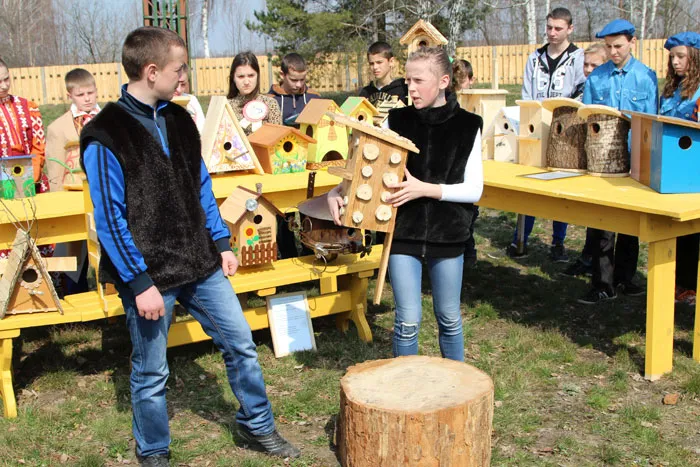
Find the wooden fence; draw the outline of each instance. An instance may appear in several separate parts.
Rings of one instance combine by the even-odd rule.
[[[68,103],[64,83],[64,75],[73,68],[83,67],[95,75],[100,102],[112,101],[118,98],[121,84],[128,81],[126,74],[119,63],[105,63],[24,68],[14,68],[9,71],[12,77],[12,93],[32,100],[40,105]],[[472,63],[478,83],[492,83],[494,74],[498,76],[498,84],[521,85],[527,56],[537,47],[532,45],[505,45],[496,46],[461,47],[457,49],[456,56]],[[357,56],[340,53],[332,56],[323,64],[311,68],[308,81],[310,86],[321,93],[351,91],[369,82],[370,78],[364,58],[358,65]],[[228,90],[228,78],[232,57],[191,60],[191,82],[192,92],[197,95],[225,95]],[[661,78],[665,76],[668,53],[663,47],[665,39],[653,39],[638,42],[637,56]],[[261,73],[261,90],[268,90],[272,81],[277,79],[279,68],[271,65],[268,56],[258,56]],[[585,42],[576,44],[584,48],[592,43]]]

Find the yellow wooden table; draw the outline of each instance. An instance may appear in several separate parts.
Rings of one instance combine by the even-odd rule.
[[[700,194],[662,195],[630,178],[605,178],[585,176],[549,181],[524,178],[520,175],[542,172],[540,168],[484,160],[484,192],[479,205],[486,207],[529,215],[638,236],[640,240],[649,244],[648,263],[646,341],[645,377],[654,381],[672,370],[674,324],[674,303],[676,248],[676,237],[700,232]],[[695,360],[700,362],[700,304],[696,309],[693,354]]]

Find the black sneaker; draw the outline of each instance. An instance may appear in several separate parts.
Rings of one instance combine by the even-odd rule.
[[[170,467],[169,458],[167,455],[153,455],[155,456],[142,457],[138,457],[139,465],[143,466],[152,467]]]
[[[254,448],[258,448],[269,455],[284,458],[298,458],[301,454],[300,450],[287,441],[275,430],[269,434],[261,435],[252,435],[243,425],[238,425],[238,433],[243,440]]]
[[[615,299],[618,295],[613,291],[600,290],[593,288],[585,295],[577,300],[577,302],[582,304],[591,305],[597,304],[602,302]]]
[[[519,252],[516,244],[512,242],[506,249],[506,255],[511,258],[517,259],[518,258],[525,258],[529,255],[528,254],[527,246],[524,246],[522,252]]]
[[[641,287],[631,282],[622,282],[617,285],[617,289],[622,293],[627,296],[640,296],[644,294],[645,290]]]
[[[552,245],[550,249],[550,255],[553,262],[560,263],[569,263],[569,258],[566,252],[566,250],[563,244],[558,244],[556,245]]]
[[[566,268],[562,273],[562,274],[574,277],[579,276],[592,276],[592,266],[584,263],[579,259],[573,264]]]

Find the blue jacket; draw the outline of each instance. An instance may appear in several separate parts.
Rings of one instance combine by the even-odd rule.
[[[694,120],[693,116],[694,110],[700,101],[700,86],[696,91],[694,95],[689,99],[682,100],[681,95],[681,87],[679,86],[674,93],[673,96],[667,98],[662,96],[659,110],[659,114],[688,120]]]
[[[309,100],[322,97],[307,87],[305,87],[303,94],[288,94],[281,86],[276,84],[270,88],[269,95],[274,98],[277,102],[282,114],[283,125],[299,127],[296,123],[296,119],[305,107]]]
[[[143,256],[134,243],[127,221],[124,177],[120,164],[110,150],[98,142],[92,141],[84,152],[83,159],[88,180],[100,180],[99,165],[106,161],[108,183],[103,185],[96,183],[89,184],[90,193],[94,207],[107,205],[107,209],[94,209],[94,216],[97,233],[101,245],[119,273],[120,277],[133,291],[136,296],[154,284],[148,274]],[[168,105],[175,105],[165,101],[159,101],[155,108],[141,102],[127,92],[125,84],[122,88],[122,95],[117,103],[142,124],[161,145],[165,153],[169,156],[169,152],[165,121],[160,112]],[[200,200],[206,216],[206,226],[220,252],[230,250],[229,231],[221,217],[212,190],[212,181],[202,159],[201,176]],[[110,233],[110,225],[115,226],[120,245],[116,244],[114,237]]]
[[[522,100],[536,100],[540,101],[548,98],[561,97],[571,98],[575,96],[581,85],[586,80],[583,70],[584,55],[583,50],[572,44],[563,53],[555,70],[550,73],[549,67],[546,55],[548,43],[529,56],[525,69],[525,75],[523,80],[522,95]]]
[[[658,107],[658,82],[655,72],[631,56],[628,62],[623,68],[618,69],[613,62],[609,61],[593,70],[586,81],[582,103],[604,105],[621,110],[626,110],[656,114]]]

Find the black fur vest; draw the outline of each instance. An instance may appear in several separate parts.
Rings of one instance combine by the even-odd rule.
[[[437,184],[453,184],[463,182],[466,164],[478,131],[482,128],[483,124],[481,117],[461,109],[453,95],[449,95],[445,106],[417,110],[414,106],[389,111],[389,125],[391,129],[412,140],[421,154],[409,153],[406,167],[412,175],[422,181]],[[397,212],[392,253],[432,257],[453,257],[464,253],[464,244],[470,235],[469,228],[473,214],[473,204],[446,202],[428,198],[420,198],[402,205]]]
[[[81,131],[81,162],[86,147],[92,140],[101,143],[115,155],[123,171],[127,222],[135,244],[143,256],[151,278],[160,291],[191,283],[209,276],[221,265],[221,258],[206,226],[206,216],[200,202],[201,170],[201,146],[199,134],[189,114],[178,105],[169,105],[163,110],[166,122],[169,156],[144,126],[119,105],[110,103]],[[120,278],[112,262],[103,250],[100,263],[100,281],[105,282],[121,282]]]

